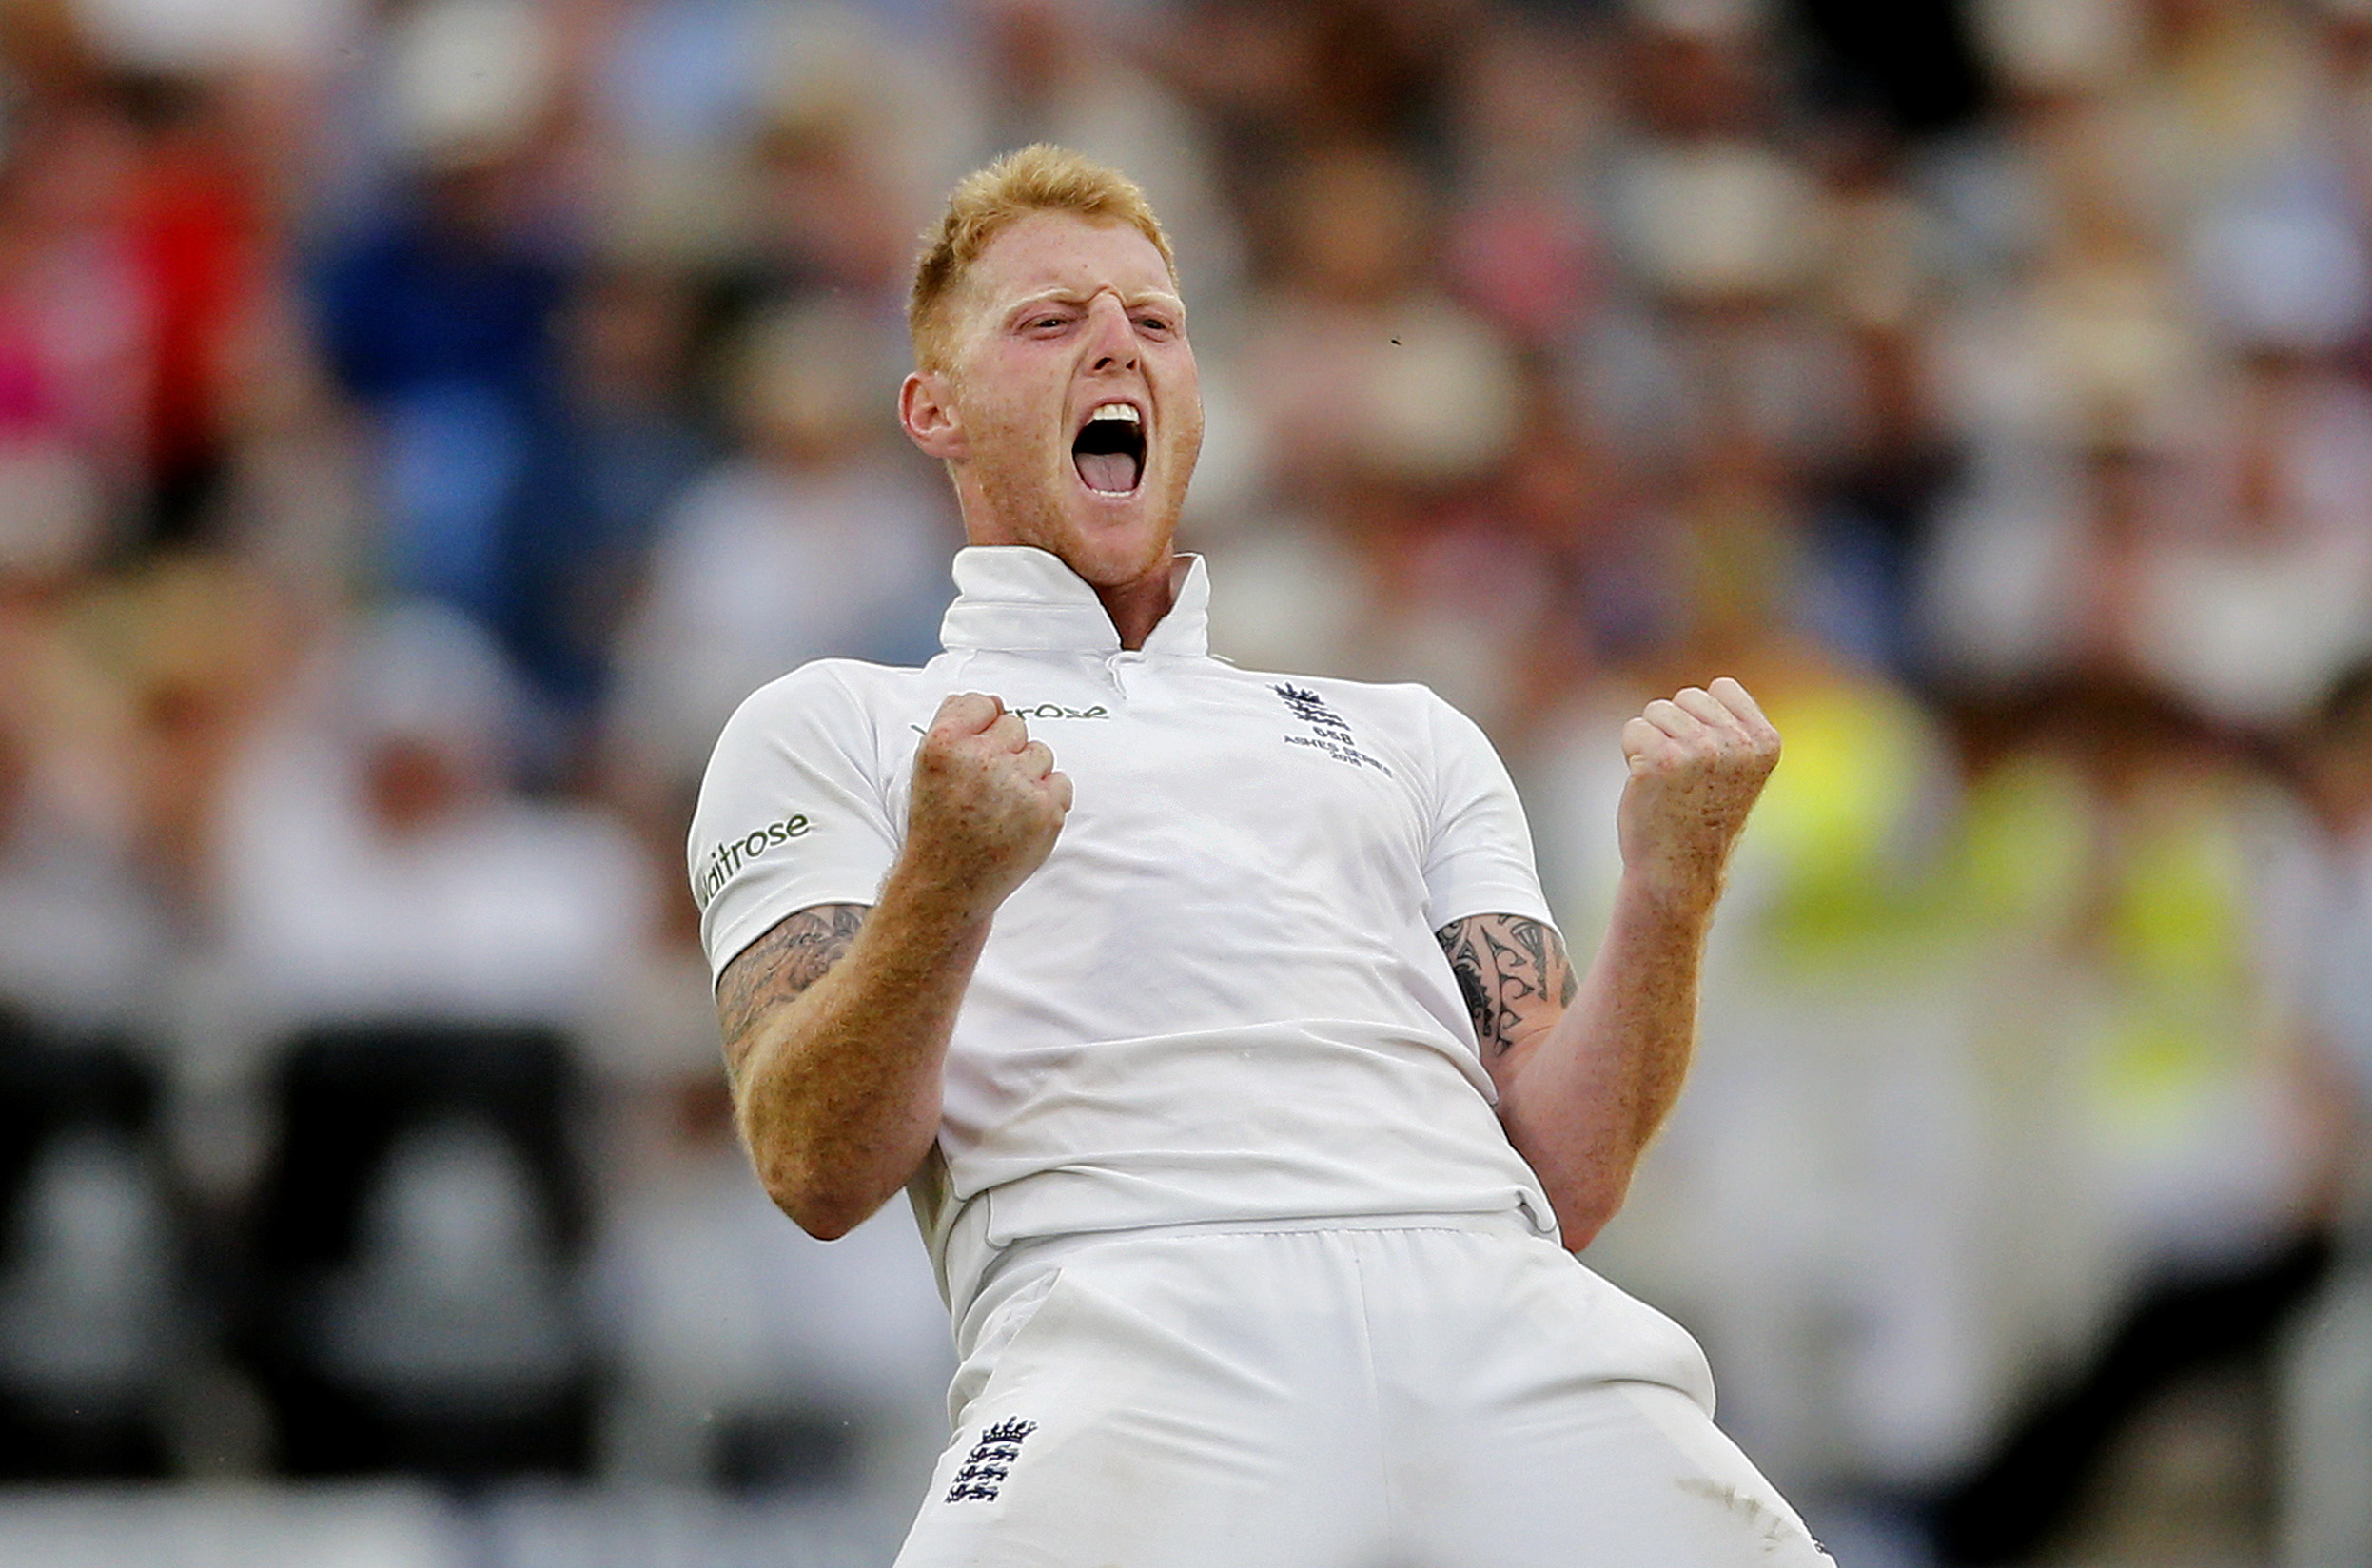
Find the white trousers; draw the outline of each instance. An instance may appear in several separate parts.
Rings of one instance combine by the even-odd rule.
[[[901,1568],[1832,1568],[1795,1513],[1711,1421],[1711,1381],[1699,1347],[1676,1323],[1595,1276],[1551,1242],[1444,1223],[1391,1228],[1133,1234],[1068,1251],[997,1306],[954,1382],[956,1429],[897,1563]]]

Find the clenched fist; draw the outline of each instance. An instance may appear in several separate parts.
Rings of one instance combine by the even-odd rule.
[[[916,751],[909,814],[907,854],[912,871],[955,903],[968,918],[985,918],[1048,858],[1072,801],[1072,782],[1054,768],[1050,748],[1029,737],[1025,724],[993,696],[959,693],[945,698]]]
[[[1630,774],[1618,808],[1617,824],[1624,867],[1661,901],[1679,906],[1709,905],[1718,894],[1728,856],[1780,753],[1779,736],[1745,689],[1735,680],[1721,676],[1705,688],[1687,688],[1670,699],[1657,699],[1625,725],[1621,738]]]

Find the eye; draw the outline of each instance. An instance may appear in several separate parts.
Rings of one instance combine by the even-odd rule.
[[[1148,314],[1138,317],[1138,324],[1141,329],[1157,335],[1165,335],[1172,329],[1172,323],[1167,317],[1155,314]]]

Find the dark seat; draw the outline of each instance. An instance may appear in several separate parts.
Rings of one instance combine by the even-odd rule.
[[[186,1218],[158,1147],[159,1079],[152,1057],[126,1043],[66,1038],[12,1014],[0,1014],[0,1476],[24,1479],[153,1478],[168,1469],[169,1379],[199,1332],[188,1286]]]
[[[297,1476],[399,1470],[463,1479],[527,1472],[583,1473],[590,1460],[595,1368],[578,1284],[587,1237],[583,1172],[578,1150],[579,1088],[567,1038],[554,1029],[420,1023],[314,1028],[287,1044],[273,1096],[279,1141],[255,1197],[241,1348],[276,1418],[281,1467]]]

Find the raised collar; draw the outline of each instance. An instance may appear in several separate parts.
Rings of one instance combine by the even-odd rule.
[[[953,578],[960,593],[944,617],[941,635],[945,648],[1026,652],[1071,652],[1108,655],[1122,650],[1118,633],[1094,591],[1054,554],[1030,546],[965,546],[953,558]],[[1171,607],[1147,637],[1144,653],[1196,657],[1207,654],[1209,580],[1201,556],[1182,555],[1173,559],[1180,577]]]

